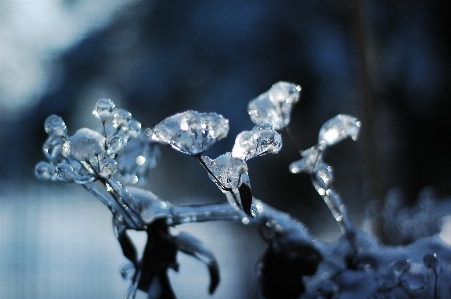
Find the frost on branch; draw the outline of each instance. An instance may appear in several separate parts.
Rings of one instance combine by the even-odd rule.
[[[234,146],[232,150],[232,156],[246,161],[254,157],[264,155],[268,153],[275,154],[279,152],[282,146],[282,139],[281,135],[274,130],[272,125],[268,123],[259,123],[250,131],[244,131],[237,135]]]
[[[346,209],[337,193],[332,187],[333,179],[333,168],[322,160],[328,146],[333,145],[349,137],[356,141],[361,124],[357,118],[347,115],[340,114],[330,119],[324,123],[320,130],[318,138],[318,144],[304,151],[300,152],[302,159],[291,163],[288,169],[293,173],[299,173],[303,172],[310,175],[312,183],[319,195],[321,195],[341,229],[347,238],[354,251],[357,250],[354,237],[355,234],[353,226],[347,214]]]
[[[221,220],[237,221],[257,227],[262,238],[268,246],[258,264],[260,294],[267,299],[334,298],[445,298],[449,295],[451,271],[451,247],[443,241],[451,242],[444,232],[451,227],[449,201],[438,202],[427,192],[420,196],[418,206],[404,207],[399,196],[388,195],[382,217],[388,237],[408,245],[404,246],[387,246],[379,243],[367,233],[354,228],[347,215],[345,207],[333,186],[334,177],[333,168],[324,161],[326,149],[348,137],[356,141],[361,124],[357,118],[347,115],[339,115],[325,122],[320,130],[317,144],[300,152],[301,159],[290,164],[289,168],[292,173],[309,173],[313,185],[328,206],[345,236],[332,243],[323,243],[310,234],[303,224],[286,213],[277,210],[252,196],[247,160],[269,153],[278,153],[282,145],[282,136],[275,131],[286,127],[289,122],[292,105],[299,100],[300,87],[292,83],[278,82],[268,91],[249,103],[249,113],[256,126],[250,131],[241,132],[236,138],[232,151],[213,159],[201,154],[218,140],[226,136],[229,128],[228,121],[219,114],[189,111],[169,117],[152,129],[143,127],[127,110],[117,108],[109,98],[97,101],[93,113],[103,124],[99,132],[84,127],[70,136],[63,120],[54,114],[45,121],[44,129],[49,136],[42,149],[48,161],[39,162],[34,169],[39,179],[79,183],[112,211],[114,233],[129,264],[120,273],[132,281],[125,298],[132,299],[140,289],[149,299],[176,298],[167,275],[170,270],[178,271],[177,253],[182,252],[202,261],[207,267],[210,275],[209,294],[213,293],[220,280],[218,263],[212,251],[198,239],[186,233],[170,234],[171,226],[194,222]],[[145,180],[149,170],[155,166],[160,153],[155,142],[171,145],[176,150],[196,157],[207,172],[209,177],[227,197],[228,203],[196,205],[174,205],[149,191],[135,187]],[[133,241],[128,235],[129,230],[144,231],[147,235],[147,242],[142,255],[138,254]]]
[[[301,88],[300,86],[289,82],[279,81],[281,82],[276,83],[266,92],[249,102],[248,111],[252,121],[256,124],[264,122],[272,124],[275,130],[279,130],[285,128],[289,123],[292,106],[299,101]]]
[[[152,140],[164,144],[169,144],[176,150],[186,154],[193,155],[199,154],[206,150],[218,140],[226,137],[229,129],[228,120],[221,115],[214,113],[200,113],[192,110],[177,114],[167,118],[153,128]]]

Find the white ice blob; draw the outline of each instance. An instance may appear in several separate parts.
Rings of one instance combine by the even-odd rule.
[[[170,145],[175,149],[183,153],[193,155],[199,154],[206,150],[218,140],[223,139],[227,135],[229,128],[228,120],[221,115],[214,113],[201,113],[192,110],[177,114],[167,118],[160,123],[153,129],[152,140],[161,143]]]
[[[361,126],[361,122],[356,118],[352,116],[343,114],[339,114],[325,122],[321,128],[319,134],[318,140],[319,144],[327,146],[333,145],[349,137],[351,137],[354,141],[357,140],[359,132]]]
[[[268,123],[259,123],[250,131],[244,131],[237,135],[234,146],[232,150],[232,156],[246,161],[251,158],[269,153],[275,154],[279,152],[282,146],[282,139],[281,135],[274,130],[272,125]]]
[[[281,82],[276,83],[266,92],[249,102],[248,111],[252,121],[256,124],[263,122],[271,123],[276,131],[282,129],[288,125],[290,121],[290,116],[293,105],[299,101],[301,88],[300,86],[289,82],[279,81]]]

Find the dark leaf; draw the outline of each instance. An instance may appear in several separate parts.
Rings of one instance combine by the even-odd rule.
[[[251,214],[252,194],[250,187],[247,184],[243,183],[239,186],[238,190],[240,195],[241,203],[243,210],[246,214],[253,218],[252,214]]]
[[[220,276],[218,264],[216,259],[212,251],[206,245],[196,238],[185,232],[181,232],[177,237],[177,241],[178,249],[183,252],[187,254],[195,257],[206,264],[208,267],[210,278],[209,294],[212,294],[215,290],[220,280]]]
[[[136,269],[138,265],[137,252],[135,247],[130,238],[127,234],[125,229],[118,234],[118,240],[121,246],[124,256],[132,262]]]
[[[306,290],[302,278],[303,275],[314,275],[322,258],[319,252],[312,244],[298,238],[296,238],[296,234],[288,234],[283,235],[279,234],[268,241],[269,245],[262,258],[259,276],[260,285],[262,289],[263,296],[267,299],[277,299],[275,298],[293,299],[297,298]]]
[[[167,273],[168,267],[177,270],[176,254],[177,250],[176,238],[170,235],[166,220],[162,219],[155,221],[147,227],[146,233],[147,231],[148,238],[141,263],[139,266],[137,273],[141,273],[140,277],[135,274],[134,282],[139,277],[138,288],[143,291],[148,292],[149,298],[170,299],[175,298]]]

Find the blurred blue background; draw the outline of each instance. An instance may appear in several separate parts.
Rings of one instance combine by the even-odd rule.
[[[370,204],[376,211],[390,187],[399,186],[405,191],[407,201],[413,203],[419,191],[426,186],[435,187],[439,196],[451,195],[449,180],[451,161],[447,144],[451,136],[451,25],[451,4],[444,2],[374,0],[370,1],[308,0],[298,1],[138,1],[15,1],[5,0],[0,6],[0,298],[121,298],[129,283],[121,279],[118,270],[126,262],[113,235],[109,211],[78,186],[37,182],[33,173],[35,164],[44,158],[41,148],[46,138],[43,125],[47,115],[57,114],[63,117],[71,135],[80,127],[98,126],[91,112],[96,99],[108,97],[144,124],[152,125],[171,115],[188,109],[220,113],[230,120],[229,138],[219,142],[206,153],[213,158],[231,149],[237,134],[253,127],[246,110],[247,102],[281,80],[295,82],[303,87],[301,100],[294,109],[290,129],[298,148],[305,149],[315,144],[320,124],[339,113],[353,114],[363,121],[362,135],[358,142],[346,141],[332,148],[326,158],[336,170],[336,186],[348,206],[352,221],[365,228]],[[299,218],[324,240],[333,240],[339,232],[328,211],[304,175],[289,175],[288,164],[299,158],[287,138],[280,154],[253,159],[248,163],[254,196]],[[257,298],[256,264],[265,247],[255,230],[235,224],[215,223],[184,226],[176,229],[190,231],[210,246],[218,257],[223,279],[214,298]],[[158,167],[153,171],[146,187],[165,199],[178,204],[224,201],[223,196],[195,160],[162,147],[162,157]],[[181,272],[172,276],[179,298],[207,298],[207,271],[195,261],[180,256]],[[143,245],[143,236],[136,234],[134,238]]]

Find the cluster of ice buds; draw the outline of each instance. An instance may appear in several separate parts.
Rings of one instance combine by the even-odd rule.
[[[362,123],[356,118],[349,115],[340,114],[325,122],[321,127],[318,138],[318,143],[314,146],[306,150],[300,152],[302,159],[289,164],[289,168],[292,173],[306,173],[311,175],[312,183],[316,190],[323,198],[335,219],[338,223],[342,231],[348,238],[352,246],[353,242],[354,229],[347,215],[345,207],[342,203],[338,193],[332,188],[333,180],[333,168],[322,160],[328,147],[338,143],[345,139],[350,137],[355,141],[358,137],[359,131]]]
[[[49,136],[43,147],[43,151],[50,162],[39,162],[35,170],[37,176],[42,179],[53,180],[59,180],[84,184],[100,179],[108,179],[117,173],[119,180],[125,184],[134,184],[145,178],[149,169],[156,165],[156,159],[159,154],[158,150],[150,141],[150,129],[141,130],[141,124],[132,117],[131,113],[123,109],[116,108],[115,104],[110,99],[99,99],[96,104],[93,113],[102,121],[103,129],[102,133],[86,128],[79,129],[74,135],[68,137],[66,125],[60,116],[54,115],[48,117],[45,123],[45,129]],[[128,141],[132,144],[127,146]]]
[[[239,211],[243,211],[247,216],[254,217],[257,209],[252,205],[252,195],[248,173],[248,167],[246,161],[254,157],[270,153],[278,153],[282,145],[282,137],[274,130],[284,128],[289,122],[292,105],[299,101],[301,87],[287,82],[278,82],[272,86],[270,90],[264,93],[249,103],[248,110],[252,120],[257,125],[250,131],[243,131],[237,136],[232,151],[219,156],[214,159],[201,154],[218,140],[226,137],[229,129],[228,120],[221,115],[214,113],[201,113],[194,111],[186,111],[167,118],[153,128],[152,140],[164,144],[168,144],[177,151],[197,157],[202,165],[207,171],[210,178],[225,194],[230,204]]]
[[[116,108],[115,104],[110,99],[99,99],[96,104],[93,112],[101,121],[103,126],[102,133],[86,128],[79,129],[74,135],[68,137],[66,125],[60,116],[53,115],[48,117],[45,123],[45,131],[50,135],[42,148],[49,162],[39,162],[34,169],[38,178],[47,180],[72,182],[83,185],[89,189],[95,188],[89,184],[97,180],[101,181],[110,192],[111,197],[99,196],[119,220],[131,227],[140,228],[144,224],[139,214],[140,209],[136,201],[121,185],[126,184],[135,184],[143,181],[148,171],[156,165],[156,159],[159,154],[158,150],[151,141],[149,129],[142,130],[139,122],[132,118],[131,113],[123,109]]]

